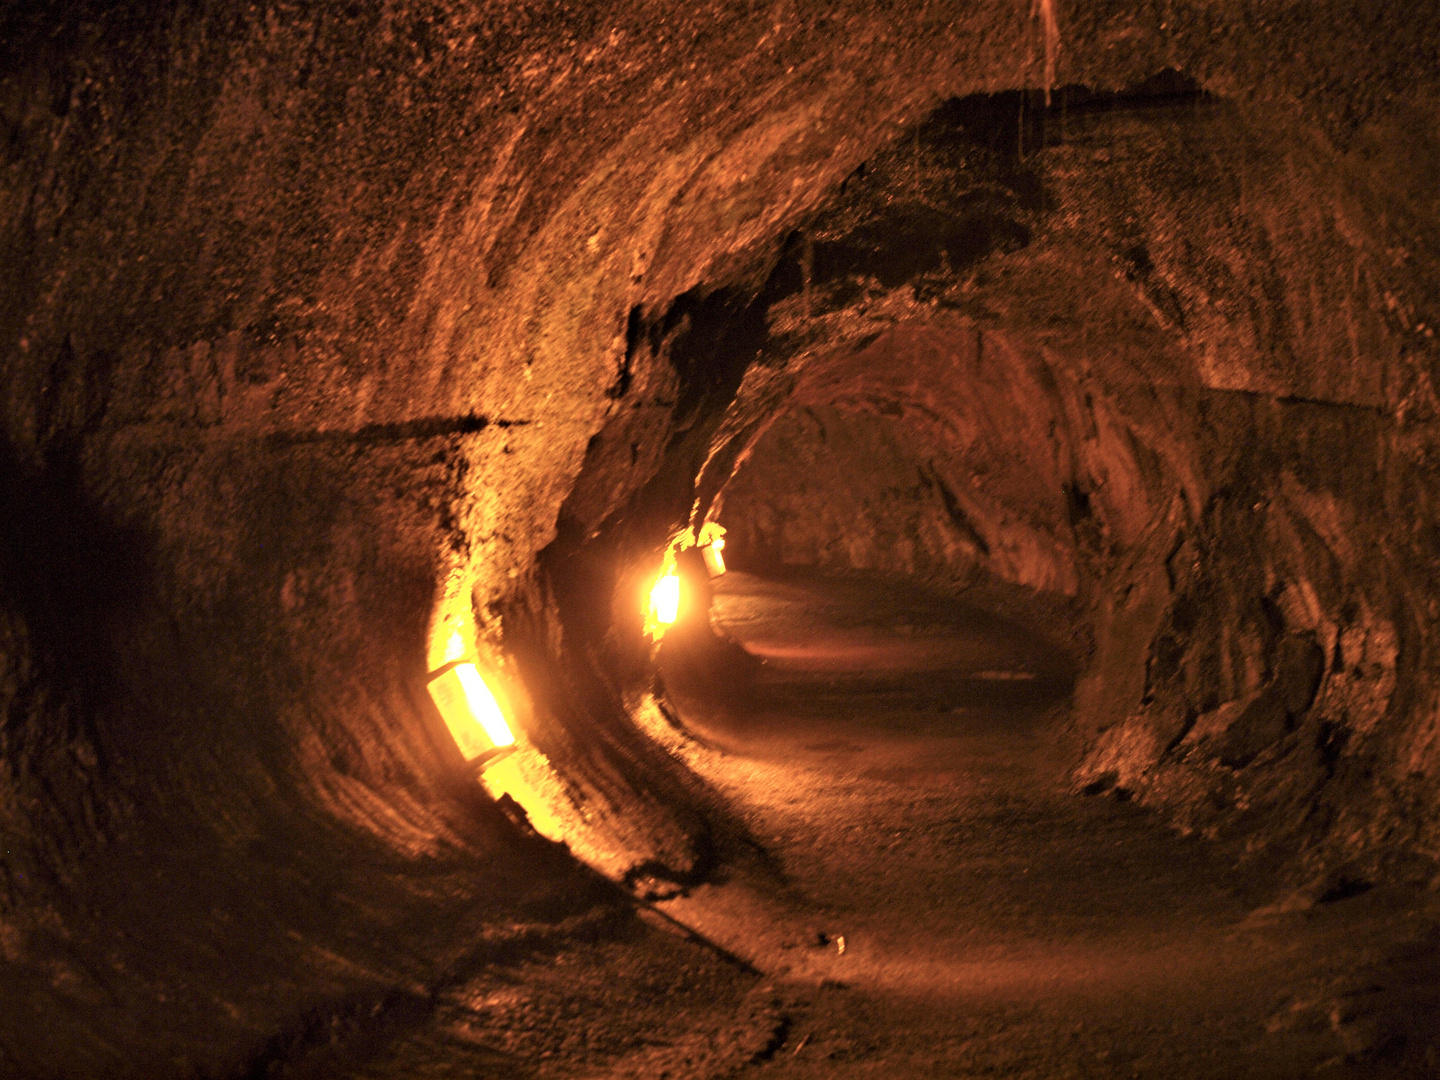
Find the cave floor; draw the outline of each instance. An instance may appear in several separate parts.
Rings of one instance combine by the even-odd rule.
[[[679,634],[662,650],[661,669],[680,729],[654,716],[654,733],[711,787],[720,824],[719,864],[709,883],[640,904],[638,920],[621,904],[595,922],[449,984],[418,1011],[267,1075],[669,1080],[856,1078],[1387,1078],[1440,1076],[1433,1040],[1440,1029],[1440,923],[1433,895],[1386,886],[1326,904],[1284,886],[1261,859],[1243,863],[1203,839],[1180,837],[1142,806],[1073,792],[1065,770],[1074,759],[1068,660],[1037,633],[975,606],[865,578],[766,580],[732,572],[717,584],[712,621],[755,658],[720,665],[689,654]]]
[[[1070,754],[1068,661],[1037,635],[977,608],[866,578],[766,580],[732,572],[717,585],[712,621],[760,661],[747,676],[704,677],[676,651],[664,673],[693,739],[673,746],[737,813],[754,847],[732,853],[722,879],[655,906],[758,969],[786,1018],[781,1041],[749,1066],[756,1076],[1256,1077],[1440,1075],[1428,1034],[1437,1029],[1434,898],[1384,887],[1328,904],[1283,888],[1260,861],[1240,866],[1204,840],[1179,836],[1141,806],[1075,794],[1065,776]]]

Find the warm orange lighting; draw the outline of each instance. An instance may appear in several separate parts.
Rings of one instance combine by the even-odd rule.
[[[726,572],[721,552],[725,529],[716,522],[707,522],[696,532],[694,528],[688,528],[672,537],[661,566],[660,575],[650,588],[644,630],[645,636],[657,642],[662,639],[667,628],[678,621],[681,598],[681,585],[678,570],[678,555],[695,547],[701,548],[702,559],[712,577]]]
[[[726,567],[722,553],[724,543],[723,539],[717,539],[715,542],[701,549],[701,554],[707,570],[712,577],[721,575],[726,572]]]
[[[493,693],[472,662],[452,661],[431,675],[428,684],[429,691],[464,759],[470,763],[483,763],[497,756],[497,751],[513,746],[515,739]]]
[[[457,629],[450,635],[444,654],[444,662],[449,662],[461,659],[466,652],[464,640],[461,632]]]
[[[651,590],[650,595],[651,610],[654,621],[659,624],[668,626],[677,622],[680,597],[680,580],[677,574],[671,572],[660,577]]]
[[[724,528],[715,522],[707,522],[702,526],[698,536],[697,542],[700,547],[702,558],[710,576],[720,576],[726,572],[726,567],[722,552],[725,546]]]

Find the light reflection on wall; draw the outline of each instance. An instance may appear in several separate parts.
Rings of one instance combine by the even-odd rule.
[[[552,841],[566,844],[578,858],[617,881],[637,858],[615,838],[598,831],[546,756],[531,743],[515,714],[524,687],[505,675],[505,660],[496,643],[478,635],[468,574],[458,566],[442,584],[429,635],[430,693],[462,757],[478,773],[477,780],[497,803],[510,799],[537,833]]]
[[[623,881],[632,868],[654,856],[648,839],[606,810],[613,809],[562,776],[544,752],[534,745],[525,729],[529,706],[525,688],[509,667],[496,628],[479,623],[472,593],[473,577],[465,566],[456,566],[440,584],[439,597],[431,622],[427,650],[431,695],[458,750],[490,797],[517,823],[523,822],[545,839],[565,845],[577,859],[614,881]],[[687,529],[668,546],[657,577],[649,579],[636,601],[646,612],[645,631],[656,642],[679,617],[686,597],[676,557],[679,552],[698,545],[696,532]],[[704,536],[712,544],[723,531],[717,526]]]
[[[724,537],[716,537],[711,543],[702,547],[701,551],[707,570],[712,577],[722,575],[727,571],[722,552],[725,545]]]
[[[664,556],[659,575],[653,582],[646,596],[644,630],[645,636],[656,642],[662,639],[667,628],[678,620],[684,587],[678,569],[677,558],[681,552],[698,547],[707,571],[712,578],[726,572],[723,554],[725,529],[716,522],[705,522],[698,531],[690,527],[673,538]]]

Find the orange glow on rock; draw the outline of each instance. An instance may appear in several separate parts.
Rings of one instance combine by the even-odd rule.
[[[712,577],[722,575],[727,571],[722,552],[724,544],[723,539],[718,539],[713,543],[701,549],[701,554],[708,572]]]
[[[722,575],[727,571],[722,552],[725,546],[725,529],[716,522],[707,522],[700,528],[696,541],[708,573],[713,577]]]
[[[448,640],[444,654],[444,662],[449,662],[461,659],[465,653],[465,643],[461,633],[458,629],[453,632]]]

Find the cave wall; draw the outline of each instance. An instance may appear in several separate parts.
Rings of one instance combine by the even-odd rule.
[[[925,578],[943,574],[963,583],[988,548],[947,486],[910,454],[894,424],[878,417],[850,416],[831,407],[795,407],[774,422],[752,450],[746,464],[723,489],[719,521],[727,528],[725,556],[731,568],[765,574],[802,566],[832,573],[863,570]]]
[[[1106,399],[1097,399],[1091,385],[962,316],[929,313],[924,322],[901,322],[849,356],[831,358],[801,377],[790,411],[771,423],[716,501],[720,520],[734,533],[738,564],[793,564],[914,575],[952,586],[990,577],[1075,599],[1080,595],[1091,489],[1108,502],[1107,526],[1134,544],[1154,514],[1147,485],[1159,477]]]
[[[889,155],[874,159],[808,227],[806,292],[776,320],[784,329],[751,392],[781,417],[738,426],[712,512],[734,533],[737,563],[916,572],[951,588],[991,577],[1072,598],[1087,611],[1091,639],[1075,719],[1093,740],[1076,785],[1161,806],[1180,826],[1294,860],[1299,876],[1347,863],[1359,877],[1419,873],[1435,851],[1433,728],[1431,471],[1434,260],[1418,246],[1428,234],[1423,207],[1378,183],[1365,154],[1341,155],[1300,131],[1173,84],[1098,110],[1084,97],[1046,113],[1023,152],[1024,130],[1000,153],[982,101],[946,106]],[[915,225],[929,214],[954,225],[920,238]]]
[[[544,672],[566,646],[535,560],[550,543],[593,434],[643,398],[645,381],[626,372],[631,311],[664,311],[697,282],[746,270],[782,223],[934,94],[1018,55],[1028,24],[1012,13],[985,33],[904,34],[861,8],[819,22],[597,5],[528,12],[509,5],[405,5],[370,11],[277,5],[226,8],[185,5],[38,5],[7,9],[1,34],[6,145],[0,249],[14,273],[0,287],[5,505],[3,709],[3,1031],[5,1068],[107,1075],[261,1071],[278,1044],[315,1037],[332,1019],[429,989],[535,919],[555,921],[604,899],[580,871],[517,833],[462,772],[423,695],[434,607],[458,588],[478,647],[524,705],[519,662],[537,640]],[[686,858],[686,828],[668,823],[676,794],[606,703],[540,701],[529,732],[566,767],[571,796],[618,829],[619,856]],[[860,78],[829,54],[838,40],[876,78]]]
[[[423,693],[436,605],[458,594],[469,631],[580,805],[616,825],[616,859],[695,859],[688,787],[627,728],[623,709],[644,667],[607,618],[561,610],[583,563],[617,551],[638,562],[682,524],[697,474],[701,503],[810,360],[836,356],[983,270],[1010,274],[1005,288],[951,297],[961,315],[1023,328],[1023,350],[1063,352],[1077,387],[1099,342],[1130,341],[1103,370],[1110,400],[1159,382],[1340,401],[1401,419],[1423,471],[1431,404],[1415,361],[1434,239],[1435,32],[1422,2],[1356,13],[1347,6],[1099,4],[1062,12],[1058,55],[1022,5],[713,9],[635,4],[548,7],[402,3],[375,10],[173,3],[12,6],[0,18],[0,97],[7,136],[0,185],[0,293],[0,504],[5,510],[0,672],[0,955],[5,965],[0,1051],[19,1070],[107,1075],[253,1071],[321,1019],[433,989],[445,973],[527,921],[554,921],[601,900],[594,883],[552,848],[521,836],[462,773]],[[1048,60],[1058,80],[1105,91],[1173,68],[1239,107],[1257,157],[1237,173],[1234,154],[1134,152],[1134,163],[1186,160],[1195,172],[1119,178],[1079,222],[1048,208],[1070,182],[1105,186],[1099,170],[1074,166],[1115,137],[1036,139],[1041,93],[999,99],[986,131],[1019,130],[1048,157],[1038,189],[998,153],[1005,171],[967,220],[1019,223],[958,233],[951,260],[867,276],[848,255],[883,241],[813,217],[880,147],[907,141],[938,101],[1045,83]],[[1344,193],[1364,214],[1290,217],[1284,167]],[[757,319],[764,340],[740,335],[746,368],[679,345],[688,328]],[[1421,727],[1377,725],[1392,760],[1434,761]],[[1214,184],[1239,179],[1240,218],[1194,213]],[[1198,271],[1182,236],[1206,225],[1205,252],[1242,237]],[[1154,194],[1193,189],[1196,200],[1154,217]],[[1076,546],[1076,590],[1108,580]],[[1384,616],[1404,644],[1423,607]],[[1393,489],[1423,522],[1417,478]],[[570,699],[532,692],[558,668]],[[997,267],[987,255],[1016,245],[1034,254]],[[819,263],[785,237],[806,225]],[[727,311],[701,318],[704,297],[724,291]],[[928,160],[917,181],[966,163]]]

